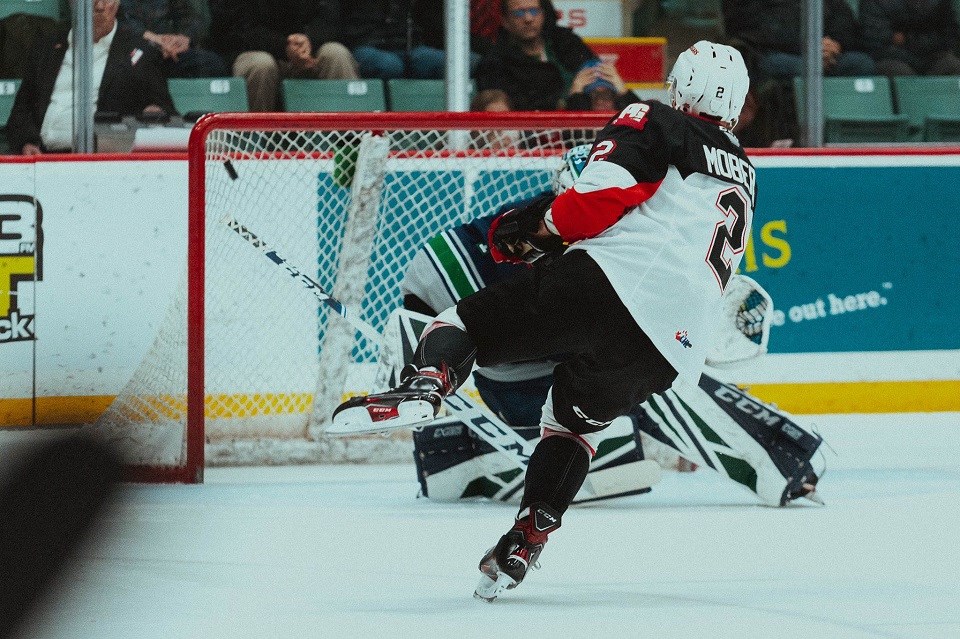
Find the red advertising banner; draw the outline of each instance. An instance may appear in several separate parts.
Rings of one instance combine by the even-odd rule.
[[[661,37],[616,37],[614,38],[583,38],[587,45],[604,61],[612,61],[627,85],[661,85],[665,79],[666,39]]]

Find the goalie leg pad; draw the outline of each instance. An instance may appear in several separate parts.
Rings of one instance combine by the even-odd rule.
[[[803,429],[785,413],[752,397],[745,391],[703,375],[697,388],[679,380],[669,392],[656,395],[634,409],[632,415],[639,430],[665,444],[693,462],[712,469],[748,488],[769,506],[780,506],[803,494],[803,483],[816,484],[818,477],[810,462],[823,440],[819,436]]]

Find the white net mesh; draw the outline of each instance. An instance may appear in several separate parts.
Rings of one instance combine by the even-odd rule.
[[[447,227],[496,211],[505,204],[545,191],[564,150],[593,140],[596,128],[531,127],[512,131],[507,124],[486,122],[483,129],[447,131],[426,127],[394,130],[387,123],[374,135],[362,130],[271,130],[266,119],[258,131],[210,127],[204,147],[205,287],[204,308],[204,407],[207,463],[285,463],[299,461],[382,461],[408,457],[413,446],[401,438],[332,439],[323,436],[324,419],[347,394],[370,390],[378,346],[361,336],[282,268],[219,221],[226,213],[253,232],[296,269],[314,280],[380,331],[391,310],[400,304],[400,283],[407,263],[424,242]],[[187,367],[187,276],[148,355],[98,426],[129,444],[133,464],[164,467],[182,464],[185,452]],[[381,142],[372,151],[361,146],[372,137]]]

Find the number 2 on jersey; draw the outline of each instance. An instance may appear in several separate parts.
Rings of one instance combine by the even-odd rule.
[[[747,200],[738,187],[732,187],[721,192],[717,200],[716,205],[723,213],[726,219],[717,223],[706,261],[712,269],[718,280],[722,292],[725,288],[732,274],[730,259],[724,256],[725,248],[729,247],[734,255],[743,252],[746,242],[747,215],[749,208]]]

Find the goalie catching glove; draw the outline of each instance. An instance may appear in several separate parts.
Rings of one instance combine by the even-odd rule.
[[[554,195],[546,193],[535,198],[525,206],[509,210],[493,220],[488,233],[488,241],[491,257],[497,262],[524,263],[531,264],[546,255],[563,252],[564,246],[563,239],[549,232],[543,223],[544,217],[555,199]]]

